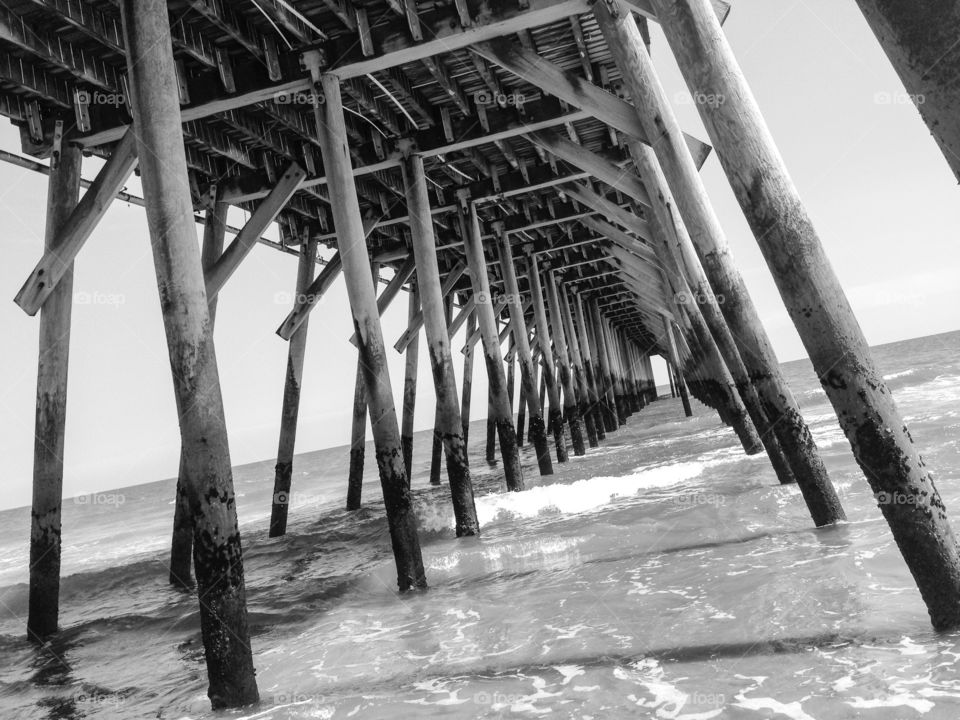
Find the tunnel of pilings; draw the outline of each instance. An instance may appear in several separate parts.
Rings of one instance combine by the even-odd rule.
[[[288,346],[269,535],[286,533],[309,314],[341,275],[349,298],[357,356],[350,469],[343,485],[347,509],[361,507],[363,462],[377,464],[401,593],[427,586],[412,503],[410,475],[420,342],[426,342],[436,403],[430,483],[448,482],[458,538],[480,533],[466,445],[476,364],[488,383],[486,450],[502,471],[504,492],[526,488],[518,447],[532,446],[540,475],[608,440],[629,417],[657,398],[651,357],[661,356],[687,415],[692,395],[715,410],[748,454],[766,454],[779,481],[798,485],[815,527],[842,522],[846,516],[728,247],[698,170],[715,151],[865,477],[874,493],[897,501],[878,503],[938,630],[960,625],[960,559],[944,506],[886,386],[722,30],[730,5],[723,0],[523,0],[426,3],[413,0],[239,0],[19,0],[0,9],[0,111],[20,129],[21,152],[2,151],[0,159],[49,175],[45,243],[15,300],[40,326],[27,635],[40,644],[58,633],[62,483],[71,466],[63,456],[74,259],[116,198],[145,207],[180,422],[181,449],[170,555],[170,583],[197,590],[212,706],[239,707],[259,698],[247,621],[242,553],[213,337],[218,293],[258,242],[298,257],[293,305],[275,332]],[[955,77],[960,57],[949,44],[960,30],[960,15],[902,0],[856,0],[910,94],[925,98],[920,112],[955,173],[960,169]],[[658,23],[696,103],[709,137],[686,134],[674,115],[649,54],[649,23]],[[409,328],[398,339],[384,337],[379,317],[399,297],[408,303]],[[389,377],[387,357],[405,352],[404,378]],[[84,158],[93,155],[106,160],[94,177],[83,176]],[[375,458],[363,458],[368,418],[373,422]],[[243,228],[227,225],[231,206],[248,212]],[[143,198],[124,190],[134,172],[140,175]],[[465,346],[452,349],[451,338],[464,327]],[[280,241],[263,235],[276,222]]]

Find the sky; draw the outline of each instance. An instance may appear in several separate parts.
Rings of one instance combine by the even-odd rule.
[[[871,345],[960,329],[960,244],[960,197],[949,168],[855,4],[833,0],[735,0],[725,30]],[[116,201],[77,258],[66,432],[64,495],[71,496],[175,476],[179,447],[176,412],[144,210]],[[215,337],[233,463],[237,465],[275,456],[287,346],[274,332],[290,308],[297,258],[258,245],[221,292]],[[4,225],[0,299],[0,454],[4,464],[0,509],[29,503],[39,318],[28,317],[11,301],[41,255],[47,178],[6,164],[0,168],[0,214]],[[348,444],[356,361],[346,293],[340,278],[311,316],[301,400],[297,452]],[[717,159],[711,155],[702,174],[747,285],[781,361],[805,357],[805,353]],[[708,139],[659,28],[652,24],[654,60],[684,130]],[[434,419],[428,357],[421,351],[416,429],[428,428]],[[390,347],[404,330],[407,307],[404,293],[382,319],[386,343]],[[474,418],[484,416],[486,387],[480,362],[474,375]],[[402,390],[403,356],[390,350],[390,369],[395,398]],[[19,133],[0,120],[0,148],[19,153]],[[463,334],[452,342],[457,379],[461,381]],[[100,163],[92,158],[84,162],[84,177],[93,179]],[[245,214],[234,209],[229,222],[241,226]],[[135,178],[127,189],[141,194]]]

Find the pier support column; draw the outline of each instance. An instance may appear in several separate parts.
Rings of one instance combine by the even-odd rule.
[[[293,460],[294,454],[307,335],[308,322],[305,320],[290,339],[282,404],[281,421],[269,536],[276,537],[285,534],[289,510]],[[313,281],[318,241],[316,235],[307,231],[301,239],[294,305],[304,303],[306,290]]]
[[[532,399],[536,391],[536,373],[534,368],[522,302],[519,289],[509,237],[504,231],[503,223],[494,223],[494,232],[496,236],[500,264],[505,287],[505,292],[519,368],[525,396]],[[543,416],[536,402],[528,402],[529,424],[529,436],[534,447],[541,476],[553,474],[553,469]]]
[[[960,8],[954,2],[917,2],[913,0],[856,0],[859,7],[914,104],[934,137],[956,178],[960,178],[960,63],[957,40],[960,35]]]
[[[450,303],[446,303],[442,293],[435,239],[422,156],[412,155],[403,159],[402,166],[418,285],[420,289],[422,312],[437,402],[437,411],[434,436],[442,442],[456,523],[457,537],[479,534],[479,528],[464,436],[448,333]]]
[[[604,422],[607,433],[616,431],[619,425],[613,389],[609,356],[602,331],[602,320],[595,298],[585,299],[586,307],[590,316],[590,324],[589,328],[599,362],[598,387],[598,392],[604,411]]]
[[[464,350],[464,357],[461,406],[461,411],[464,445],[468,447],[469,428],[471,411],[472,389],[474,361],[474,345],[468,341]],[[469,339],[477,329],[476,312],[472,310],[466,321],[465,337]]]
[[[545,308],[543,290],[536,255],[530,254],[528,262],[528,278],[534,318],[541,349],[541,362],[543,377],[546,386],[550,404],[549,425],[554,437],[557,461],[566,462],[568,457],[562,425],[563,421],[557,384],[555,368],[551,351],[551,336]]]
[[[464,193],[458,193],[460,217],[466,258],[469,266],[477,319],[484,351],[490,394],[489,417],[493,418],[499,439],[507,489],[511,491],[522,491],[524,487],[511,408],[506,392],[506,381],[500,348],[500,344],[483,249],[482,236],[475,206]]]
[[[553,343],[558,357],[559,374],[564,394],[564,412],[570,432],[575,456],[583,456],[585,452],[583,429],[568,349],[563,310],[560,304],[557,286],[558,282],[552,270],[547,270],[545,280],[548,303],[550,312]]]
[[[402,415],[401,424],[401,442],[403,450],[404,463],[407,473],[408,486],[412,481],[412,467],[414,418],[417,390],[417,381],[419,354],[419,331],[411,339],[405,350],[405,368]],[[408,301],[408,320],[412,321],[420,312],[420,301],[417,283],[411,283]],[[466,411],[469,412],[469,400],[466,400]],[[464,444],[467,437],[464,433]]]
[[[576,389],[580,419],[586,429],[589,446],[594,448],[598,445],[596,432],[589,402],[589,394],[586,380],[583,357],[581,352],[580,343],[576,333],[574,317],[570,300],[566,289],[558,287],[561,313],[565,328],[565,337],[573,376],[572,381]]]
[[[715,294],[724,297],[721,309],[733,335],[741,345],[741,356],[760,395],[765,412],[771,420],[781,446],[789,461],[813,520],[818,527],[846,518],[805,421],[781,371],[775,354],[742,278],[734,264],[720,223],[710,203],[697,168],[683,139],[682,133],[644,46],[637,23],[630,12],[618,6],[615,11],[603,2],[594,6],[594,15],[628,87],[639,119],[649,136],[655,139],[654,150],[683,217]],[[662,3],[664,12],[676,18],[678,6]],[[725,96],[724,108],[729,107],[732,98]],[[696,61],[709,64],[714,61],[702,58]]]
[[[369,258],[348,148],[339,80],[336,76],[319,72],[319,54],[305,53],[304,58],[309,64],[315,88],[323,94],[323,102],[314,97],[314,111],[335,225],[365,383],[380,479],[398,574],[398,585],[401,592],[426,585],[421,552],[410,491],[403,459],[402,448],[374,286],[369,276]]]
[[[582,298],[579,294],[575,294],[573,302],[575,317],[576,330],[579,334],[583,357],[585,376],[587,385],[589,414],[592,415],[597,441],[605,440],[604,420],[597,390],[595,371],[595,364],[588,335]]]
[[[258,701],[248,628],[242,555],[223,406],[187,173],[167,3],[163,0],[121,0],[121,10],[131,94],[130,105],[137,142],[145,204],[179,418],[187,491],[194,526],[194,563],[211,704],[215,708],[247,706]]]
[[[757,440],[761,443],[781,484],[795,482],[795,476],[760,399],[757,388],[751,379],[736,343],[701,264],[683,219],[678,213],[677,206],[654,150],[648,145],[632,140],[628,145],[633,160],[651,199],[650,224],[661,231],[654,233],[654,247],[663,263],[675,273],[677,280],[677,299],[687,310],[695,335],[705,350],[709,370],[711,365],[720,386],[717,391],[727,402],[730,420],[748,455],[758,453]],[[737,397],[725,390],[728,376],[733,381]],[[748,413],[753,429],[743,415],[743,409]]]
[[[664,30],[687,82],[693,92],[721,93],[725,100],[718,108],[700,108],[705,126],[800,336],[858,462],[879,500],[880,508],[925,601],[934,627],[941,630],[960,627],[960,552],[938,492],[885,383],[842,288],[736,60],[708,3],[688,0],[672,3],[654,0],[663,16]]]
[[[664,316],[663,319],[668,350],[670,358],[669,368],[682,403],[683,410],[686,417],[692,417],[693,413],[682,373],[672,322],[668,317]]]
[[[352,410],[351,433],[351,443],[349,453],[348,484],[346,500],[346,510],[351,511],[360,509],[362,502],[362,489],[365,458],[368,406],[363,354],[358,350],[358,356],[355,377],[355,390]],[[379,264],[371,261],[370,266],[373,287],[375,293],[379,280]]]
[[[71,260],[58,284],[40,308],[40,318],[30,548],[29,603],[27,628],[28,640],[41,644],[58,630],[61,553],[61,517],[69,350],[73,295],[73,264]],[[82,158],[81,148],[60,143],[63,127],[58,121],[56,145],[52,155],[48,186],[45,238],[45,252],[57,252],[56,233],[76,206],[79,198]]]
[[[184,473],[183,449],[181,449],[177,483],[169,569],[169,584],[185,589],[193,586],[191,574],[193,541],[193,528],[189,502],[186,490],[187,482]],[[212,207],[207,210],[201,253],[201,265],[205,274],[221,257],[224,246],[228,208],[228,203],[215,201]],[[208,297],[208,313],[210,318],[211,336],[215,325],[218,296]]]

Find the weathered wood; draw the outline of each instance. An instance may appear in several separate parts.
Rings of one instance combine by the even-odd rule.
[[[549,400],[549,427],[554,437],[555,449],[558,462],[567,462],[568,456],[563,429],[563,417],[560,403],[557,376],[552,354],[549,350],[551,346],[551,335],[547,318],[539,267],[535,254],[529,254],[528,259],[527,274],[537,335],[545,351],[541,355],[541,370],[546,387]]]
[[[290,340],[301,325],[305,323],[309,314],[321,301],[325,293],[342,271],[342,263],[339,251],[329,260],[320,273],[304,291],[300,300],[289,313],[276,332],[283,339]]]
[[[525,395],[528,399],[529,437],[534,446],[540,475],[548,475],[554,473],[547,440],[545,423],[539,407],[532,401],[536,389],[534,368],[526,324],[509,237],[505,234],[501,223],[494,223],[494,231],[497,235],[497,246],[514,343]]]
[[[452,304],[442,292],[426,179],[422,157],[412,154],[403,164],[403,174],[407,204],[411,220],[411,237],[416,264],[417,282],[420,289],[423,319],[433,376],[437,407],[437,414],[434,435],[442,442],[456,523],[457,537],[479,534],[479,528],[458,400],[456,383],[448,333],[449,314]]]
[[[578,400],[578,408],[581,419],[586,430],[589,446],[595,448],[598,444],[598,440],[589,398],[589,391],[586,378],[584,362],[579,340],[576,332],[574,315],[568,292],[560,287],[559,292],[562,318],[565,324],[565,338],[567,342],[573,380]]]
[[[349,453],[347,491],[345,505],[347,511],[360,510],[362,503],[362,491],[365,460],[366,438],[368,407],[363,355],[358,351],[357,366],[355,376],[355,390],[352,409],[351,424],[351,441]],[[370,268],[373,288],[376,288],[379,281],[379,264],[371,261]]]
[[[683,410],[686,417],[692,417],[693,413],[690,403],[685,383],[680,368],[680,362],[672,322],[668,317],[664,316],[663,320],[670,361],[669,366],[671,380],[671,384],[676,387],[678,393],[681,399]]]
[[[732,260],[725,236],[686,146],[676,139],[679,126],[646,51],[635,21],[630,15],[612,15],[609,7],[600,3],[594,7],[595,17],[628,87],[639,117],[660,139],[653,147],[715,295],[725,297],[720,307],[732,334],[739,344],[742,359],[758,392],[782,448],[787,457],[815,524],[819,526],[843,519],[843,511],[809,430],[786,383],[769,340],[744,282]]]
[[[598,442],[605,439],[604,421],[598,393],[594,367],[594,359],[588,335],[582,297],[575,293],[573,300],[573,307],[575,318],[576,332],[578,333],[582,354],[588,402],[589,414],[593,419],[592,425]]]
[[[299,406],[307,337],[308,324],[303,322],[291,339],[289,345],[281,414],[281,420],[269,534],[270,538],[285,535],[290,501],[291,485]],[[305,293],[313,279],[318,241],[315,236],[309,236],[301,242],[296,282],[294,304],[304,303]]]
[[[604,401],[606,431],[611,432],[616,431],[621,423],[616,402],[610,355],[603,329],[603,321],[596,300],[592,298],[588,303],[591,319],[591,329],[600,366],[600,383],[599,392]]]
[[[69,261],[63,269],[60,282],[49,294],[41,309],[40,315],[30,547],[30,561],[27,636],[30,641],[41,644],[58,630],[61,556],[61,518],[69,351],[73,294],[73,262]],[[80,149],[58,142],[52,157],[48,187],[44,253],[57,253],[61,237],[60,230],[76,208],[79,196],[82,158]],[[62,124],[58,124],[58,134],[62,137]]]
[[[408,484],[412,482],[412,468],[414,417],[416,400],[419,353],[419,331],[409,339],[406,345],[405,368],[402,417],[401,422],[401,441],[403,449],[404,462],[407,472]],[[408,317],[411,322],[415,316],[420,316],[420,300],[418,287],[415,283],[411,283],[408,304]]]
[[[657,135],[651,135],[638,120],[635,110],[630,104],[572,72],[566,72],[531,50],[526,49],[507,38],[494,41],[478,43],[471,47],[471,51],[509,71],[532,85],[592,114],[598,119],[618,130],[649,144]],[[693,137],[683,134],[692,154],[700,167],[709,155],[710,147]]]
[[[410,318],[407,328],[394,345],[394,349],[398,352],[403,352],[409,343],[413,338],[418,336],[420,330],[423,326],[424,320],[422,310]],[[441,295],[446,298],[452,291],[458,281],[466,270],[466,265],[461,261],[456,264],[447,274],[444,279],[441,288]]]
[[[720,161],[754,234],[783,299],[860,466],[879,501],[879,505],[926,604],[935,629],[960,627],[960,551],[938,492],[885,383],[842,288],[729,45],[707,4],[698,0],[667,3],[656,1],[669,18],[664,30],[692,91],[721,93],[725,100],[718,109],[699,108],[705,125],[720,149]]]
[[[960,64],[957,40],[960,35],[960,8],[956,3],[947,1],[919,3],[911,0],[856,0],[859,7],[907,91],[906,97],[916,106],[956,177],[960,179]],[[878,93],[875,97],[876,103],[891,103],[900,99],[897,94]]]
[[[781,483],[795,482],[795,477],[748,372],[699,259],[683,219],[679,214],[674,199],[654,150],[640,143],[634,142],[628,144],[635,164],[653,199],[650,223],[654,230],[655,239],[652,245],[662,263],[675,278],[674,298],[687,311],[694,333],[705,351],[707,364],[713,371],[717,396],[726,403],[728,416],[747,454],[759,452],[758,441],[762,444]],[[729,381],[734,382],[735,394],[728,392]],[[743,415],[744,410],[749,416],[749,423]]]
[[[245,225],[213,266],[205,272],[206,291],[208,298],[215,297],[257,243],[261,235],[274,220],[296,191],[306,175],[305,170],[295,163],[291,163],[286,169],[269,195],[261,201]]]
[[[460,216],[465,253],[470,274],[478,324],[482,341],[490,391],[488,418],[492,418],[499,438],[507,490],[516,491],[523,490],[524,486],[510,404],[506,395],[506,382],[486,265],[481,237],[481,231],[475,205],[464,195],[460,195]]]
[[[394,270],[394,275],[380,294],[377,300],[377,308],[378,316],[382,316],[410,279],[416,268],[416,263],[413,254],[410,254],[402,265]],[[355,332],[349,340],[351,344],[357,346],[357,336]]]
[[[462,385],[461,410],[464,444],[468,443],[471,406],[474,358],[473,344],[464,349],[464,365]],[[466,333],[469,337],[476,328],[476,313],[472,310],[466,320]]]
[[[403,460],[400,436],[374,288],[369,275],[369,261],[356,189],[353,183],[339,82],[335,76],[321,73],[315,65],[310,70],[317,90],[323,94],[324,102],[315,99],[314,110],[323,161],[329,180],[329,190],[335,225],[340,239],[339,246],[364,375],[379,472],[398,575],[398,586],[401,591],[427,586],[409,485]]]
[[[548,270],[545,279],[546,290],[551,319],[552,338],[558,362],[558,371],[564,395],[564,413],[570,432],[575,456],[585,455],[585,449],[582,424],[567,344],[567,335],[555,277],[553,271]]]
[[[16,296],[14,301],[29,315],[35,315],[63,276],[72,266],[73,261],[111,205],[114,198],[128,180],[137,164],[137,139],[131,130],[124,134],[91,186],[66,218],[59,224],[58,237],[52,241]]]
[[[188,479],[184,477],[185,467],[182,448],[179,464],[169,566],[169,581],[171,585],[187,588],[193,585],[191,575],[193,540],[193,525],[187,491]],[[212,207],[207,210],[201,253],[201,266],[205,274],[222,254],[225,239],[226,223],[229,206],[221,201],[215,201]],[[208,298],[208,312],[210,319],[211,334],[215,325],[217,305],[217,297]]]
[[[179,417],[188,495],[194,522],[194,563],[209,684],[208,695],[214,708],[236,707],[256,702],[258,698],[248,631],[241,543],[238,527],[226,426],[188,181],[166,1],[160,0],[122,0],[121,4],[135,131],[155,266]]]

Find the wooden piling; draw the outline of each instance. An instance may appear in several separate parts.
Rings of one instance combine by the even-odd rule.
[[[474,356],[474,345],[469,342],[464,350],[464,365],[462,386],[461,410],[464,445],[468,446],[469,429],[471,408]],[[476,313],[472,310],[466,321],[465,335],[469,338],[477,328]]]
[[[61,553],[61,516],[70,335],[73,297],[73,260],[63,270],[60,281],[40,307],[40,326],[36,402],[27,635],[32,642],[42,643],[58,630]],[[82,154],[79,148],[61,142],[63,126],[58,122],[56,144],[53,151],[48,186],[45,238],[45,253],[56,253],[58,231],[77,205],[80,186]]]
[[[336,76],[321,72],[317,65],[310,67],[316,90],[323,95],[323,103],[315,96],[314,110],[334,220],[365,382],[380,478],[398,574],[398,586],[401,592],[426,585],[420,546],[402,452],[400,436],[374,287],[369,274],[369,259],[348,148],[339,80]]]
[[[306,347],[308,323],[304,321],[297,330],[289,342],[287,363],[281,413],[281,421],[269,534],[270,538],[285,535],[289,509],[293,464],[302,379]],[[304,302],[306,290],[313,281],[318,242],[316,234],[306,231],[301,239],[294,305]]]
[[[594,297],[584,301],[590,317],[589,330],[599,364],[598,383],[598,392],[604,411],[604,424],[607,432],[615,432],[619,426],[619,422],[613,391],[613,385],[610,370],[609,354],[603,339],[602,328],[602,320]]]
[[[505,293],[521,378],[526,398],[533,398],[536,390],[535,372],[522,302],[520,294],[509,236],[503,231],[503,223],[497,222],[494,226]],[[529,439],[534,446],[540,475],[548,475],[553,473],[553,469],[543,416],[536,402],[528,402]]]
[[[614,15],[609,5],[599,3],[594,6],[594,15],[628,87],[639,119],[654,142],[653,147],[715,294],[724,297],[721,309],[731,332],[740,345],[742,358],[757,389],[781,446],[788,459],[815,525],[820,526],[844,519],[844,513],[809,430],[786,383],[772,347],[742,278],[732,260],[723,230],[709,201],[701,178],[645,48],[637,24],[630,13],[619,8]]]
[[[589,446],[594,447],[598,446],[597,436],[590,404],[583,357],[575,326],[575,320],[571,302],[565,288],[559,288],[559,297],[561,308],[561,314],[565,327],[565,338],[567,342],[573,382],[576,390],[579,415],[585,428]]]
[[[563,430],[563,420],[557,384],[557,377],[552,355],[550,351],[552,336],[550,332],[545,308],[543,290],[536,254],[530,254],[528,258],[527,274],[532,303],[534,319],[539,340],[544,350],[541,354],[541,367],[549,401],[549,416],[548,424],[554,438],[556,456],[558,462],[566,462],[568,457]]]
[[[402,167],[410,223],[411,235],[427,345],[433,375],[437,409],[434,437],[442,442],[456,523],[457,537],[479,534],[479,530],[456,384],[448,332],[452,302],[447,302],[442,293],[435,238],[422,157],[416,154],[403,158]]]
[[[368,414],[367,395],[363,356],[358,347],[358,356],[355,377],[355,390],[352,409],[351,428],[351,442],[349,451],[348,482],[345,506],[348,511],[360,510],[362,503],[362,490],[365,458],[367,419]],[[379,264],[371,261],[370,268],[373,288],[377,287],[379,280]]]
[[[564,403],[563,410],[570,432],[575,456],[585,455],[585,448],[582,423],[567,344],[567,335],[557,287],[557,280],[553,271],[548,270],[545,279],[547,297],[551,318],[552,337],[558,361],[559,375],[564,394]]]
[[[187,490],[194,526],[194,564],[209,685],[208,695],[214,708],[237,707],[257,702],[258,696],[248,630],[243,566],[223,406],[188,180],[167,4],[164,0],[122,0],[121,9],[134,123],[148,223],[180,423]]]
[[[574,297],[573,306],[575,317],[576,330],[579,334],[583,357],[585,377],[587,386],[589,413],[592,418],[597,441],[605,440],[604,420],[597,390],[594,362],[591,346],[588,336],[582,297],[577,293]]]
[[[700,108],[704,123],[793,321],[860,466],[879,500],[880,508],[925,601],[935,629],[960,627],[960,554],[943,502],[885,383],[842,288],[736,60],[708,3],[697,0],[682,0],[672,3],[655,0],[669,42],[691,91],[717,93],[725,100],[715,108]]]
[[[487,371],[490,402],[488,418],[492,417],[499,439],[507,489],[511,491],[523,490],[524,486],[511,409],[506,393],[506,381],[501,354],[500,345],[483,248],[481,231],[475,206],[465,193],[458,193],[458,206],[465,253],[469,268],[477,318]]]
[[[401,424],[401,441],[408,484],[412,481],[412,469],[414,417],[416,400],[419,351],[419,332],[412,336],[405,348],[405,368],[402,415]],[[417,284],[412,282],[409,293],[408,304],[408,320],[412,321],[420,312],[420,303],[419,292]],[[465,403],[469,411],[469,399]],[[466,434],[463,441],[466,443]]]
[[[193,526],[188,497],[186,490],[187,482],[184,476],[185,468],[182,449],[179,463],[169,566],[169,581],[171,585],[185,589],[192,587],[192,572]],[[203,239],[201,249],[201,264],[205,274],[216,263],[223,251],[229,205],[216,199],[206,213]],[[208,311],[212,333],[215,325],[218,296],[208,297]]]
[[[690,403],[686,386],[680,368],[680,361],[677,348],[672,321],[668,317],[664,316],[663,320],[665,331],[665,337],[668,349],[670,360],[668,364],[668,369],[670,370],[671,382],[675,388],[681,399],[683,410],[686,417],[692,417],[693,413]]]

